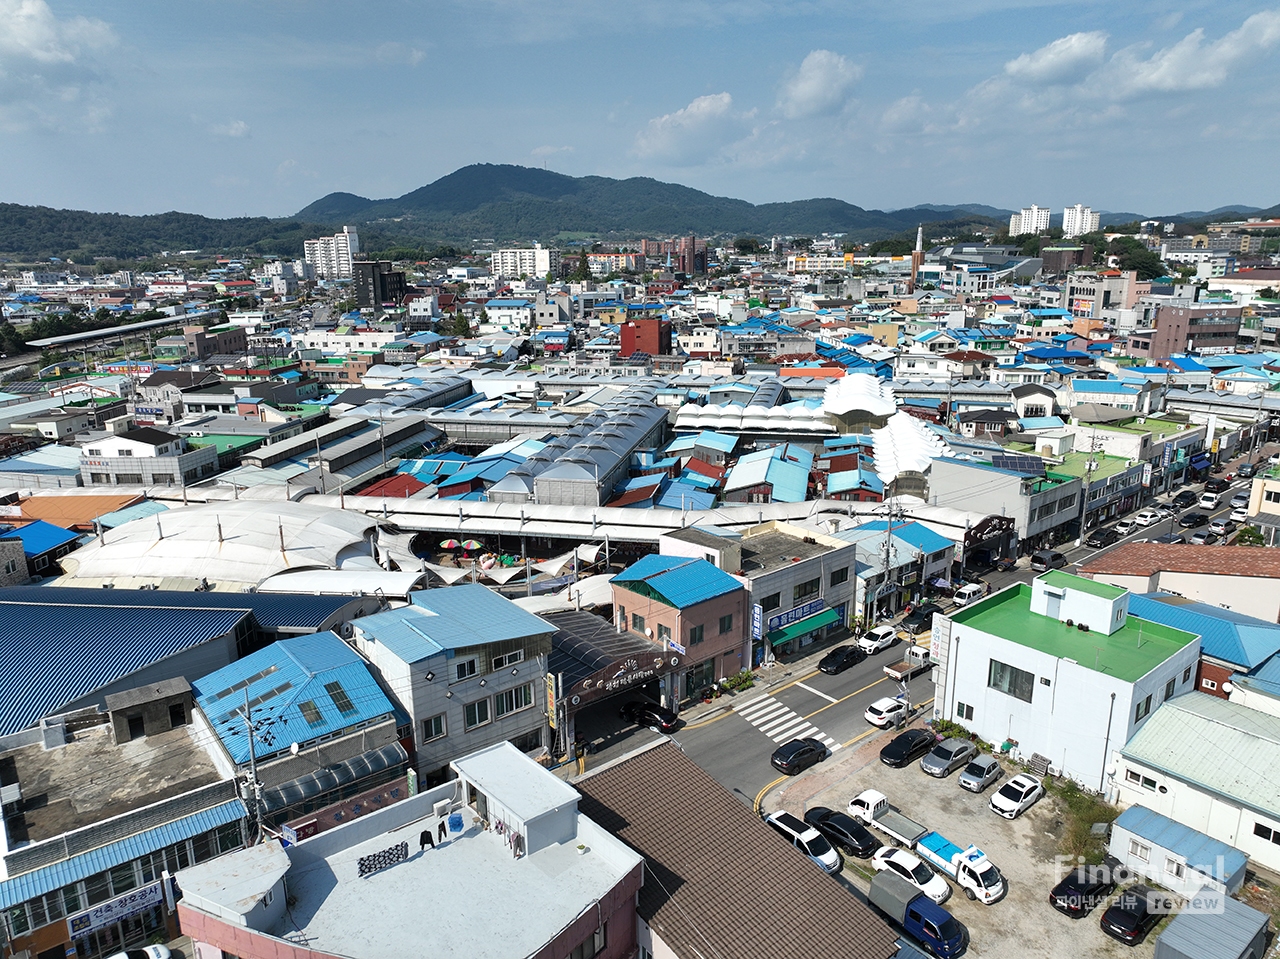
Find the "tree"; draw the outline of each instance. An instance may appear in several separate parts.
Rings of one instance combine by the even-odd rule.
[[[809,251],[812,246],[812,239],[807,237],[798,237],[793,239],[792,243],[793,249],[804,251]]]
[[[910,254],[914,248],[913,242],[903,239],[886,239],[873,242],[868,250],[869,255],[876,256],[886,255],[891,256],[902,256]]]
[[[471,332],[471,323],[460,311],[451,317],[448,321],[442,322],[441,327],[444,334],[449,336],[462,337],[470,336]]]
[[[761,248],[761,243],[757,238],[750,236],[738,236],[733,242],[734,251],[740,254],[747,255],[757,253]]]
[[[578,264],[570,278],[576,282],[582,282],[590,280],[592,275],[591,273],[588,254],[587,250],[584,248],[580,254]]]
[[[1271,287],[1264,287],[1257,291],[1257,297],[1261,299],[1272,300],[1279,298],[1276,289]]]
[[[1108,254],[1117,257],[1119,268],[1123,270],[1135,270],[1139,280],[1154,279],[1165,275],[1167,271],[1163,262],[1157,254],[1147,249],[1140,241],[1128,236],[1120,236],[1113,240],[1108,248]]]
[[[1239,546],[1255,546],[1260,547],[1265,545],[1264,539],[1261,533],[1256,527],[1248,526],[1244,526],[1239,529],[1233,544]]]

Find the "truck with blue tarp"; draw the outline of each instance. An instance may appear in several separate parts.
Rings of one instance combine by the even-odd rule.
[[[917,888],[899,876],[886,871],[876,873],[872,880],[868,898],[873,907],[901,928],[933,955],[946,959],[960,955],[968,944],[967,931],[947,910],[934,903]]]
[[[1007,890],[1007,884],[1000,872],[979,848],[973,845],[963,849],[934,830],[922,836],[915,842],[915,852],[924,861],[942,872],[958,884],[970,900],[977,900],[990,905],[1002,898]]]

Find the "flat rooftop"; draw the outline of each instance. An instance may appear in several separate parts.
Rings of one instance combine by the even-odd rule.
[[[746,536],[740,541],[743,569],[746,573],[765,572],[792,564],[796,559],[805,560],[832,552],[834,547],[821,542],[805,542],[804,538],[776,530],[770,530],[761,533]]]
[[[587,817],[579,815],[579,837],[516,859],[502,837],[471,824],[472,810],[462,809],[466,829],[435,848],[418,849],[418,835],[435,820],[419,820],[344,849],[311,866],[295,865],[287,877],[290,894],[297,899],[284,920],[294,924],[272,931],[283,939],[301,933],[311,950],[366,959],[402,959],[407,955],[466,956],[470,959],[508,959],[535,954],[596,899],[603,900],[640,858],[625,866],[594,849],[580,856],[576,843],[594,844],[581,828]],[[357,860],[403,842],[410,843],[410,858],[361,879]],[[593,834],[612,840],[595,828]]]
[[[109,723],[76,731],[68,745],[45,751],[39,743],[0,754],[0,784],[19,783],[22,795],[21,814],[6,819],[11,846],[22,841],[38,842],[210,784],[222,779],[205,750],[193,740],[187,725],[116,746]]]
[[[953,624],[968,626],[1055,657],[1073,659],[1082,666],[1131,682],[1141,678],[1198,637],[1194,634],[1129,615],[1121,628],[1109,636],[1097,629],[1086,633],[1053,618],[1034,613],[1030,609],[1032,586],[1019,584],[951,614]],[[1071,578],[1070,588],[1082,588]]]

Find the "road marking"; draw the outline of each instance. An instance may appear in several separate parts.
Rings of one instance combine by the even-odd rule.
[[[747,703],[737,707],[738,711],[745,715],[751,715],[758,719],[767,714],[773,713],[780,709],[785,709],[784,705],[769,695],[755,701]]]
[[[795,685],[834,704],[839,701],[836,698],[809,686],[803,682],[797,681]]]
[[[838,741],[822,732],[806,717],[802,716],[771,697],[765,697],[766,703],[757,701],[733,708],[735,712],[775,742],[782,743],[795,738],[812,737],[823,743],[833,752],[842,745]]]
[[[806,715],[806,718],[811,718],[821,712],[862,693],[889,679],[886,675],[832,703],[830,703]]]
[[[754,803],[754,811],[759,815],[762,810],[762,803],[765,796],[770,790],[787,779],[788,777],[784,775],[779,777],[762,788],[755,798]]]

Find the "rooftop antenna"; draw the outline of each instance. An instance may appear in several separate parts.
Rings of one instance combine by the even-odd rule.
[[[219,544],[223,543],[223,532],[220,520],[220,515],[216,517],[216,521],[218,540]]]
[[[280,549],[283,555],[286,551],[285,541],[284,539],[282,523],[282,518],[278,516],[278,528],[280,543]]]

